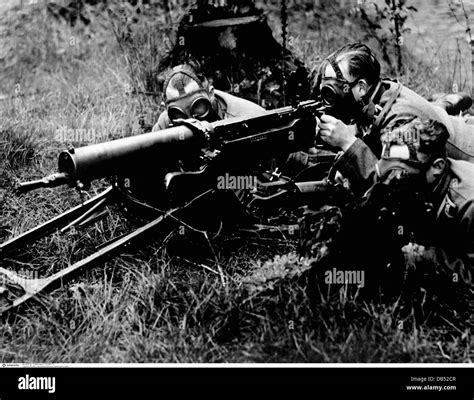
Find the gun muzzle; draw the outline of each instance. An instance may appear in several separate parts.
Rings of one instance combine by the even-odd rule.
[[[41,188],[48,188],[55,187],[66,184],[70,183],[71,179],[69,175],[66,173],[59,172],[61,173],[55,173],[41,179],[36,180],[32,181],[19,183],[16,187],[15,190],[18,195],[24,193]]]

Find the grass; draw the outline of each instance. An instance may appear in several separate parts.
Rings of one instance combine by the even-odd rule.
[[[230,236],[211,240],[216,257],[203,240],[177,237],[144,248],[138,253],[124,254],[94,269],[29,306],[0,325],[0,361],[61,363],[96,362],[458,362],[470,360],[470,337],[467,329],[459,331],[446,324],[434,327],[416,324],[413,315],[404,316],[402,325],[394,304],[369,304],[348,295],[323,302],[316,308],[311,305],[297,272],[305,266],[294,254],[294,243],[274,239],[262,240]],[[59,129],[91,130],[93,142],[140,133],[140,120],[145,108],[140,100],[127,94],[129,79],[127,61],[121,52],[107,18],[91,12],[92,24],[71,26],[48,15],[42,6],[11,9],[5,16],[7,50],[1,73],[0,92],[6,96],[0,103],[0,199],[0,240],[5,240],[35,226],[80,201],[79,196],[69,188],[48,189],[18,197],[12,191],[15,179],[26,180],[42,176],[55,171],[57,153],[66,146],[85,144],[58,136]],[[27,268],[44,274],[93,250],[95,244],[108,239],[126,224],[117,213],[77,236],[57,234],[27,250],[14,261],[5,261],[6,266],[16,269]],[[308,23],[299,11],[290,12],[289,32],[303,32],[292,48],[311,67],[333,48],[363,35],[354,24],[331,30],[331,22],[341,18],[328,16],[324,27],[320,19]],[[444,88],[442,82],[422,64],[413,61],[402,80],[424,95]],[[221,265],[225,278],[224,286],[220,275],[203,268],[203,264],[213,269]],[[91,188],[91,196],[105,184],[99,181]],[[194,242],[195,255],[173,249],[190,249]],[[272,10],[269,18],[275,24],[275,14]],[[157,110],[147,108],[148,117]]]

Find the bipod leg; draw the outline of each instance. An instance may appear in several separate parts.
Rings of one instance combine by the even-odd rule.
[[[13,272],[0,267],[0,316],[1,316],[23,304],[41,293],[44,293],[60,286],[75,276],[83,270],[117,255],[127,249],[133,246],[139,247],[143,246],[144,240],[156,232],[159,227],[161,234],[166,234],[172,229],[178,226],[188,211],[188,207],[197,200],[203,199],[210,192],[205,192],[192,200],[184,206],[169,211],[148,223],[101,248],[96,252],[81,260],[61,270],[46,278],[32,279],[27,279]],[[14,299],[12,291],[21,294]]]
[[[76,219],[61,229],[60,228],[60,233],[64,233],[76,226],[83,223],[88,221],[89,219],[94,217],[97,214],[98,210],[103,209],[103,208],[109,200],[106,196],[100,200]]]
[[[65,212],[42,224],[24,233],[1,244],[0,245],[0,259],[4,258],[7,254],[20,249],[34,242],[67,225],[71,226],[71,222],[78,223],[90,217],[97,209],[103,206],[115,196],[115,188],[111,186],[95,197]]]
[[[140,243],[158,227],[166,221],[175,221],[169,217],[178,210],[173,210],[128,234],[106,246],[93,254],[61,270],[47,278],[33,279],[28,279],[20,276],[13,272],[0,267],[0,281],[4,287],[2,296],[8,304],[0,310],[1,315],[19,306],[40,293],[44,293],[58,287],[75,276],[81,271],[116,255],[129,247]],[[11,294],[7,287],[15,286],[17,292],[20,287],[24,293],[16,299],[12,300],[7,297]]]

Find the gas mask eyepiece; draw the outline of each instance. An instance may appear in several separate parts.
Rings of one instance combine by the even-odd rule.
[[[212,110],[212,106],[211,102],[207,96],[200,90],[178,99],[174,99],[168,102],[167,103],[167,108],[168,116],[172,122],[181,119],[196,118],[194,119],[202,120],[206,119]]]

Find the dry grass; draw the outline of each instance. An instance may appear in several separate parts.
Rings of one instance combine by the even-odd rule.
[[[166,244],[156,243],[135,254],[124,254],[42,298],[41,304],[32,304],[0,326],[0,362],[396,362],[463,362],[469,359],[469,335],[452,329],[417,326],[409,315],[400,330],[398,315],[392,305],[365,304],[348,297],[323,303],[315,310],[310,304],[300,280],[281,275],[272,285],[256,291],[252,282],[262,282],[262,264],[269,272],[301,266],[301,261],[291,255],[293,243],[269,242],[229,237],[213,241],[218,263],[222,266],[228,284],[223,287],[220,277],[200,267],[199,262],[215,268],[216,259],[209,256],[209,249],[201,243],[194,259],[187,253],[176,256]],[[12,10],[8,15],[7,62],[3,64],[0,91],[8,97],[0,103],[0,136],[2,164],[0,183],[0,239],[6,239],[36,225],[79,201],[77,194],[68,188],[40,191],[18,198],[11,189],[14,178],[29,179],[54,172],[57,152],[69,144],[81,145],[77,142],[64,143],[58,136],[58,129],[93,129],[95,141],[139,133],[143,106],[138,99],[125,93],[130,83],[128,66],[106,17],[94,16],[90,28],[78,24],[73,28],[48,16],[42,8],[30,8]],[[120,221],[111,215],[106,223],[96,225],[80,235],[85,244],[81,250],[77,237],[56,235],[28,251],[26,256],[34,255],[34,268],[43,272],[92,250],[93,245],[109,238]],[[290,32],[303,32],[293,48],[310,66],[335,46],[357,38],[357,27],[322,29],[319,21],[307,22],[296,12],[290,15]],[[428,93],[439,86],[425,66],[414,62],[404,80],[423,93]],[[189,249],[189,244],[178,243],[173,247]],[[91,190],[92,194],[102,185],[99,181]],[[72,36],[78,45],[70,45]]]

